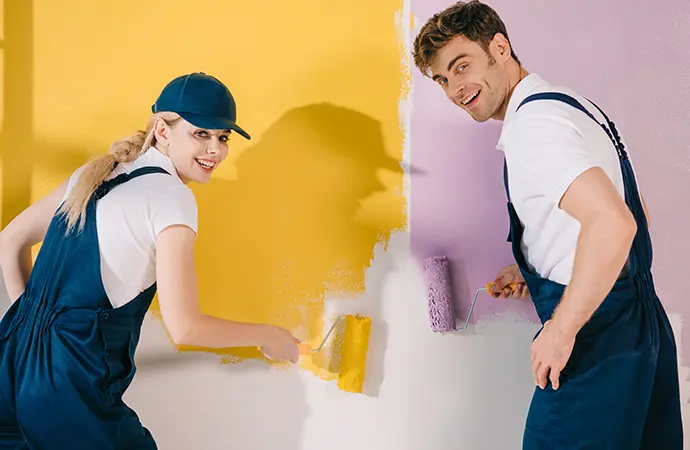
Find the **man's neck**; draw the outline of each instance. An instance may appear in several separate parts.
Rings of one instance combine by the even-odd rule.
[[[523,67],[515,63],[516,70],[511,70],[509,77],[509,89],[508,94],[505,99],[501,107],[498,112],[494,117],[496,120],[503,121],[505,118],[506,113],[509,102],[517,85],[519,84],[521,80],[525,78],[530,73]]]

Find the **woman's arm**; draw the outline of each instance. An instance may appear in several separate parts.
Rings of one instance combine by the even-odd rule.
[[[296,340],[287,330],[272,325],[236,322],[202,314],[198,305],[198,288],[194,258],[194,243],[197,236],[192,229],[183,225],[173,225],[164,229],[157,237],[156,254],[158,296],[162,318],[171,337],[176,344],[214,348],[253,346],[262,346],[265,353],[267,348],[278,359],[298,359]]]
[[[54,190],[26,209],[11,221],[5,229],[0,232],[0,265],[8,294],[11,300],[15,301],[24,291],[32,269],[31,252],[31,247],[44,240],[47,230],[54,215],[60,204],[65,193],[68,181],[65,181]]]

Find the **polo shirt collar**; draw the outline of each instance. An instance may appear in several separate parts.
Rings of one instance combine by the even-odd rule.
[[[154,146],[152,146],[139,157],[137,163],[142,166],[157,166],[166,170],[170,175],[175,177],[181,181],[177,171],[171,159],[160,151]]]

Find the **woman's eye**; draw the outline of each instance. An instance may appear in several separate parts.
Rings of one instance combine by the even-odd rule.
[[[229,138],[228,136],[221,136],[220,139],[221,142],[228,142]]]
[[[196,134],[201,137],[207,137],[208,134],[204,131],[198,131]]]

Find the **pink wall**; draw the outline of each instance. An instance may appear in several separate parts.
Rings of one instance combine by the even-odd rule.
[[[685,282],[688,278],[690,247],[690,86],[690,30],[690,2],[679,0],[652,2],[637,0],[583,0],[576,2],[557,2],[545,0],[497,0],[488,2],[503,18],[516,53],[529,71],[536,72],[553,83],[566,85],[597,102],[617,124],[626,140],[650,211],[655,252],[654,270],[658,292],[669,312],[690,317],[689,291]],[[502,155],[494,149],[500,128],[499,122],[476,124],[444,98],[440,89],[414,69],[413,77],[413,99],[411,157],[413,165],[421,173],[411,176],[411,226],[413,251],[418,259],[435,254],[447,254],[454,264],[455,291],[463,306],[460,313],[464,319],[473,290],[494,278],[497,270],[512,261],[506,239],[508,224],[501,174]],[[532,305],[519,301],[501,302],[483,295],[475,311],[477,320],[497,313],[526,314],[535,321]],[[416,19],[415,33],[426,18],[451,3],[445,0],[412,0],[412,9]],[[685,361],[690,361],[690,331],[685,330],[682,337]]]

